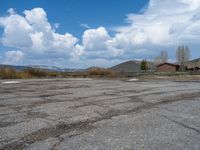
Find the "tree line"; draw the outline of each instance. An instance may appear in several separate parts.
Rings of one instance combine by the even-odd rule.
[[[183,71],[185,70],[185,67],[187,63],[190,59],[191,55],[191,51],[188,46],[184,45],[181,45],[180,47],[179,45],[176,51],[176,60],[177,64],[181,65],[180,66],[180,70]],[[168,52],[166,50],[162,50],[159,55],[155,57],[154,62],[155,65],[161,64],[167,62],[168,62],[169,58],[168,56]],[[142,60],[140,68],[145,71],[149,69],[148,66],[148,62],[146,60]]]

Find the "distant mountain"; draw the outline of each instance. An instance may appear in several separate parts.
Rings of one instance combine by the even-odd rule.
[[[43,69],[49,71],[64,72],[77,72],[84,71],[84,69],[74,69],[64,68],[64,69],[57,67],[53,66],[39,65],[34,65],[20,66],[12,65],[0,64],[0,68],[6,67],[10,67],[13,68],[18,71],[21,71],[28,68],[32,68]]]
[[[126,72],[124,73],[131,72],[139,72],[140,70],[140,62],[138,61],[132,60],[134,61],[130,61],[124,62],[110,68],[112,70],[116,72]]]
[[[187,65],[187,69],[194,70],[200,70],[200,58],[196,58],[198,59],[190,60],[188,63],[187,61],[186,67]]]
[[[188,62],[194,63],[199,62],[200,62],[200,58],[196,58],[198,59],[194,59]]]
[[[29,67],[34,68],[47,70],[49,71],[53,71],[62,72],[66,70],[64,69],[62,69],[58,67],[53,66],[39,65],[30,65],[26,67]]]
[[[86,69],[88,71],[89,70],[96,69],[100,69],[102,67],[97,67],[93,66]]]
[[[5,68],[6,67],[13,68],[17,71],[19,71],[23,70],[27,68],[27,66],[16,66],[12,65],[0,64],[0,68]]]

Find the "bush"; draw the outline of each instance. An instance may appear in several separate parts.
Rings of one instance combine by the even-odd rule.
[[[109,69],[99,68],[94,68],[87,70],[89,71],[77,72],[55,72],[42,69],[38,68],[30,68],[32,67],[27,68],[22,71],[17,71],[13,68],[9,67],[3,67],[5,68],[0,68],[0,78],[5,79],[19,79],[32,78],[32,77],[36,78],[49,77],[69,77],[78,78],[95,77],[105,77],[112,78],[117,77],[117,74],[113,72],[113,71]]]
[[[4,68],[0,68],[0,78],[5,79],[12,79],[17,78],[17,74],[15,70],[13,68],[9,67],[2,67]]]
[[[30,74],[29,74],[25,72],[20,71],[16,71],[14,68],[8,67],[2,67],[4,68],[0,68],[0,78],[3,79],[14,79],[21,78],[19,79],[30,78],[31,77]]]
[[[59,72],[47,72],[47,76],[50,77],[61,77],[63,75]]]
[[[87,74],[90,78],[90,76],[103,77],[116,77],[116,73],[115,73],[111,70],[110,69],[98,68],[91,68],[93,69],[89,69],[87,72]]]
[[[48,76],[48,72],[46,70],[37,68],[30,68],[32,67],[26,69],[22,72],[24,72],[28,74],[33,77],[47,77]]]

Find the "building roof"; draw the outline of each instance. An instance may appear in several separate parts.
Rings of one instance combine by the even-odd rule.
[[[179,67],[179,65],[178,64],[174,64],[165,62],[166,63],[162,63],[156,66],[159,67],[165,65],[171,65],[169,66]]]

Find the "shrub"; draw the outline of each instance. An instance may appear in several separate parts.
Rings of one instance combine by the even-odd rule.
[[[19,71],[18,73],[17,71],[17,77],[15,78],[27,79],[33,77],[28,73],[23,71]]]
[[[98,68],[91,68],[93,69],[89,69],[87,72],[87,74],[90,78],[90,76],[103,77],[116,77],[116,73],[115,73],[111,70],[110,69]]]
[[[17,72],[15,71],[16,70],[10,67],[2,67],[4,68],[0,68],[0,78],[5,79],[12,79],[17,78]]]
[[[9,67],[2,67],[4,68],[0,68],[0,78],[3,79],[16,79],[21,78],[19,79],[29,78],[32,76],[26,72],[21,71],[17,71],[13,68]]]
[[[63,75],[59,72],[47,72],[47,76],[50,77],[61,77]]]
[[[48,72],[46,70],[37,68],[33,68],[29,67],[31,68],[24,69],[23,73],[24,72],[28,74],[33,77],[47,77],[48,76]]]
[[[42,69],[38,68],[30,68],[32,67],[27,68],[22,71],[17,71],[13,68],[9,67],[3,67],[5,68],[0,68],[0,78],[5,79],[15,79],[20,78],[22,79],[36,77],[34,78],[51,77],[71,77],[78,78],[95,77],[105,77],[112,78],[117,77],[117,74],[113,72],[113,71],[109,69],[99,68],[94,68],[87,70],[89,71],[77,72],[55,72]]]

